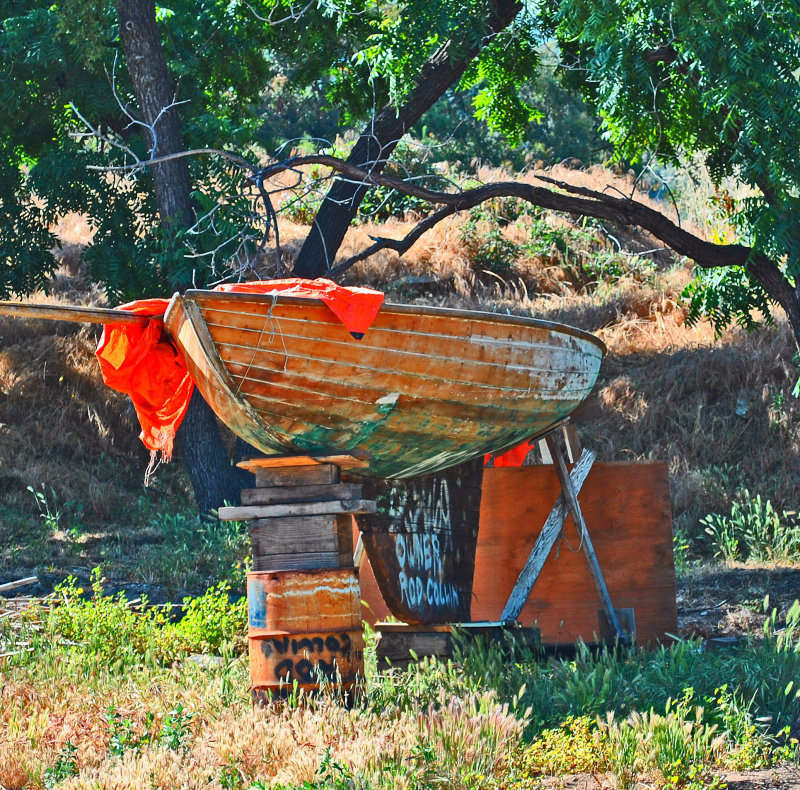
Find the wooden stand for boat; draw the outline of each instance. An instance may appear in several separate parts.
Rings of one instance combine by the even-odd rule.
[[[595,453],[581,449],[575,428],[565,419],[538,437],[537,448],[543,463],[552,463],[562,489],[519,576],[498,622],[469,622],[477,531],[477,512],[480,507],[480,474],[483,462],[473,462],[427,478],[394,482],[388,496],[374,495],[380,507],[379,515],[359,519],[368,553],[386,604],[393,614],[406,622],[375,624],[381,636],[377,648],[379,666],[406,665],[412,652],[418,657],[429,656],[445,657],[452,654],[451,629],[504,641],[510,638],[528,645],[536,641],[535,629],[521,629],[517,621],[547,558],[563,533],[567,516],[571,516],[602,606],[600,639],[635,642],[634,611],[614,607],[578,501],[578,493],[595,459]],[[443,606],[434,596],[438,588],[457,590],[458,607]],[[408,558],[412,540],[420,544]],[[575,464],[570,474],[567,469],[567,459]]]
[[[375,503],[361,497],[361,485],[341,482],[341,469],[361,466],[363,462],[351,456],[289,456],[251,459],[239,465],[255,474],[256,487],[242,491],[242,506],[219,508],[220,520],[249,520],[254,571],[248,573],[248,634],[252,692],[255,702],[264,703],[297,687],[316,689],[322,680],[349,688],[363,672],[363,643],[360,594],[357,572],[353,563],[353,539],[351,514],[375,512]]]
[[[541,451],[548,454],[553,464],[562,490],[543,527],[518,578],[501,615],[501,622],[513,622],[517,620],[550,553],[564,530],[567,516],[571,515],[587,562],[589,571],[597,591],[612,639],[630,643],[635,642],[635,624],[632,610],[615,610],[588,531],[577,497],[596,457],[595,453],[580,446],[574,427],[566,420],[539,437]],[[570,473],[567,468],[561,445],[557,440],[560,433],[563,437],[571,461],[580,453]]]

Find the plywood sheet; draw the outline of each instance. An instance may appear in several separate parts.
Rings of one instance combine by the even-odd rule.
[[[677,631],[677,619],[668,472],[664,463],[620,464],[595,463],[578,498],[615,608],[634,608],[638,643],[653,642]],[[553,466],[485,469],[471,615],[473,620],[498,619],[518,575],[560,490]],[[571,518],[567,519],[564,542],[549,557],[519,618],[523,625],[538,625],[544,644],[574,643],[579,637],[591,642],[600,629],[600,604]]]

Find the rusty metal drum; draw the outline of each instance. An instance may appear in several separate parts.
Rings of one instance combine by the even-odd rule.
[[[330,629],[337,630],[348,630],[361,627],[360,585],[355,570],[351,568],[331,569],[251,572],[247,574],[249,638],[255,638],[276,632],[303,633]]]
[[[252,690],[256,700],[265,701],[295,684],[308,690],[318,688],[321,680],[336,682],[348,689],[363,672],[363,636],[361,628],[360,588],[356,571],[353,567],[341,569],[248,572],[248,637]]]

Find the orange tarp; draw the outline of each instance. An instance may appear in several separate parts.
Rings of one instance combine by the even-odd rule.
[[[151,452],[161,452],[166,461],[171,457],[175,435],[187,410],[194,385],[183,360],[164,333],[163,316],[169,303],[168,299],[146,299],[123,305],[120,309],[153,318],[146,324],[109,324],[104,327],[97,353],[104,381],[108,386],[131,396],[142,430],[140,438]],[[327,305],[356,339],[360,339],[370,326],[382,304],[384,296],[381,292],[362,288],[346,288],[326,279],[306,280],[292,278],[283,280],[243,283],[219,286],[216,290],[285,295],[319,299]]]
[[[227,292],[239,292],[269,294],[319,299],[325,303],[354,337],[360,340],[371,325],[384,300],[384,293],[375,290],[356,287],[345,287],[323,278],[308,280],[297,278],[289,278],[281,280],[237,283],[220,285],[215,290]]]
[[[492,457],[494,460],[493,467],[515,467],[522,466],[528,454],[535,446],[535,442],[525,441],[500,455],[495,456],[489,453],[485,457],[484,465],[488,466]]]
[[[166,461],[171,457],[175,435],[188,407],[194,385],[183,360],[165,337],[163,329],[163,316],[169,301],[165,299],[151,299],[125,304],[121,309],[154,318],[146,324],[110,324],[104,326],[97,352],[103,378],[107,386],[131,396],[142,430],[140,438],[151,452],[161,451]]]

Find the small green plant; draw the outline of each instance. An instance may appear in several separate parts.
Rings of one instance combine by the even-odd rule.
[[[78,747],[67,740],[58,755],[55,763],[44,771],[42,779],[44,786],[46,790],[51,790],[62,782],[78,774],[78,769],[76,757]]]
[[[60,510],[57,506],[57,497],[54,489],[50,487],[50,493],[53,502],[52,507],[48,498],[45,486],[43,483],[41,492],[32,486],[27,486],[27,490],[33,494],[40,512],[40,517],[49,531],[54,532],[60,529],[60,523],[62,515]]]
[[[691,546],[687,535],[685,529],[677,529],[673,537],[673,553],[676,572],[686,571],[691,565],[689,557]]]
[[[800,525],[794,512],[786,511],[778,513],[769,499],[763,499],[759,493],[753,498],[748,489],[743,489],[738,499],[732,503],[730,515],[709,514],[700,521],[710,539],[716,555],[726,561],[765,561],[790,560],[800,557]]]
[[[138,724],[129,717],[123,717],[116,709],[114,705],[109,706],[106,717],[109,736],[109,753],[121,757],[126,751],[140,751],[145,747],[153,743],[158,743],[174,751],[180,751],[185,747],[191,734],[190,725],[194,714],[187,712],[180,702],[175,708],[164,715],[159,726],[156,726],[156,716],[151,710],[146,713],[142,724]]]
[[[138,729],[133,720],[127,717],[123,718],[112,704],[108,709],[106,718],[109,732],[109,751],[112,755],[121,756],[127,751],[139,751],[153,741],[152,731],[155,716],[151,711],[146,714],[143,730]]]
[[[483,228],[472,220],[468,220],[461,227],[460,231],[461,239],[467,249],[474,264],[478,268],[502,275],[509,273],[520,253],[520,246],[506,237],[500,227]]]
[[[190,735],[190,724],[194,714],[186,711],[180,702],[176,707],[165,715],[162,721],[159,737],[159,741],[168,748],[175,751],[181,750],[186,744]]]
[[[230,585],[225,582],[220,583],[208,589],[204,595],[197,597],[188,597],[183,599],[184,615],[171,629],[175,636],[179,637],[186,647],[198,652],[206,652],[219,649],[222,645],[233,640],[245,632],[247,617],[247,598],[241,597],[232,604],[229,597]]]

